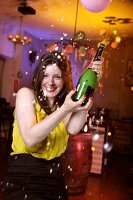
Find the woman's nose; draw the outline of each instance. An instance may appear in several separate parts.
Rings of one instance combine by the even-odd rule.
[[[54,79],[55,78],[51,77],[49,79],[49,84],[52,85],[54,84]]]

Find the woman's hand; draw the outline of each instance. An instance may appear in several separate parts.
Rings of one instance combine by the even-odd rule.
[[[72,101],[72,99],[71,98],[75,91],[71,91],[66,97],[64,104],[62,105],[64,110],[69,113],[65,119],[65,124],[67,131],[71,134],[75,134],[79,132],[83,126],[86,120],[86,119],[88,112],[91,108],[93,104],[93,100],[91,96],[85,106],[82,106],[82,104],[85,99],[85,95],[81,96],[83,97],[79,99],[81,100],[75,101],[77,102]]]
[[[63,105],[64,107],[68,112],[68,113],[70,112],[74,112],[82,110],[87,110],[89,111],[92,106],[93,103],[92,98],[90,98],[85,106],[82,106],[82,104],[86,97],[84,94],[78,101],[74,102],[71,97],[72,97],[72,96],[76,91],[77,90],[73,90],[71,91],[70,91],[68,95],[67,95]]]

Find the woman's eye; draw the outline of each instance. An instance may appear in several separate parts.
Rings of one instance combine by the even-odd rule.
[[[46,74],[43,75],[44,79],[45,78],[49,76]]]
[[[62,77],[60,75],[56,75],[55,77],[54,75],[54,78],[60,80]]]

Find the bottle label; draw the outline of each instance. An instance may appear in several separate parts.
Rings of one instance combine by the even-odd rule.
[[[77,99],[79,100],[82,96],[84,93],[84,91],[83,93],[86,83],[87,82],[83,82],[81,86],[80,82],[77,87],[77,91],[79,91],[77,94]]]

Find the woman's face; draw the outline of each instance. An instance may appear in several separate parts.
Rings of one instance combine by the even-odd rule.
[[[48,98],[49,99],[53,99],[58,95],[62,88],[64,84],[64,81],[62,77],[62,73],[60,69],[58,68],[56,64],[49,64],[49,66],[48,64],[44,70],[44,77],[41,84],[44,94],[44,96]]]

